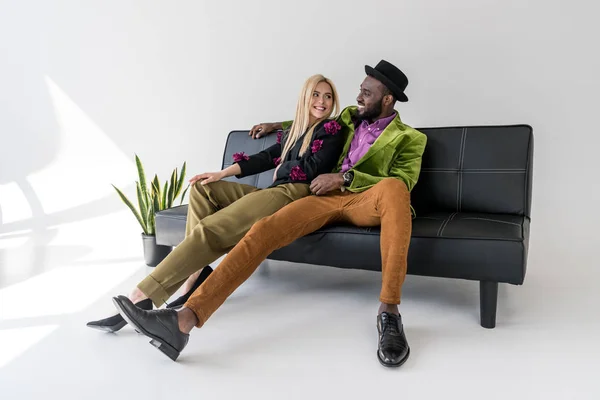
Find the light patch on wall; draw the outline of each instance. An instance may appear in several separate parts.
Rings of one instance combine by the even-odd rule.
[[[39,198],[45,213],[49,214],[79,206],[115,193],[110,183],[120,186],[130,184],[131,172],[136,173],[132,157],[127,158],[115,144],[63,90],[50,78],[46,76],[45,79],[52,101],[59,127],[60,141],[58,155],[53,163],[41,171],[31,174],[28,179]]]
[[[22,190],[21,190],[16,182],[12,182],[4,185],[0,185],[0,207],[2,211],[2,223],[4,224],[27,219],[32,217],[32,211],[27,199]]]
[[[18,247],[23,245],[29,240],[29,236],[31,232],[30,230],[23,230],[19,231],[15,231],[8,234],[0,234],[0,249],[6,249]]]

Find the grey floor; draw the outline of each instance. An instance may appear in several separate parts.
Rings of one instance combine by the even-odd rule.
[[[130,217],[124,212],[38,231],[0,235],[0,399],[346,399],[394,398],[423,399],[600,399],[598,361],[600,354],[600,291],[597,286],[600,273],[583,254],[581,260],[545,260],[543,251],[532,251],[525,286],[500,286],[497,326],[489,331],[478,325],[478,284],[472,282],[408,276],[404,289],[402,311],[412,356],[401,369],[386,369],[377,363],[375,318],[380,277],[379,273],[275,262],[267,262],[267,273],[257,273],[233,295],[203,328],[193,332],[190,343],[176,364],[172,362],[129,327],[116,334],[106,334],[86,328],[85,322],[114,313],[109,297],[128,291],[151,270],[142,264],[140,239],[128,230],[106,234],[108,226]]]

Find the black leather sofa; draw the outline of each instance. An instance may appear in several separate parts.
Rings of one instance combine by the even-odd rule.
[[[428,137],[428,145],[424,154],[420,178],[412,193],[412,203],[417,215],[413,222],[408,264],[408,274],[475,280],[480,282],[480,306],[481,326],[488,328],[495,328],[498,283],[506,283],[518,285],[523,283],[526,271],[529,235],[532,182],[533,140],[532,128],[527,125],[481,126],[432,128],[420,128]],[[328,226],[272,253],[269,259],[355,269],[380,270],[379,229],[350,226]],[[156,213],[157,244],[175,246],[184,239],[187,204]],[[252,154],[269,146],[277,139],[275,134],[255,141],[250,138],[247,131],[232,131],[228,137],[223,160],[223,168],[231,164],[233,153],[240,151]],[[259,187],[267,187],[272,181],[272,171],[238,180]]]

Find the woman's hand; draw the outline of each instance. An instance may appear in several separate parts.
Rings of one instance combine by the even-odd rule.
[[[209,183],[218,181],[225,177],[225,176],[222,170],[218,172],[209,172],[197,175],[193,177],[189,180],[190,185],[194,185],[196,182],[201,181],[201,184],[204,185]]]
[[[273,182],[275,182],[277,178],[277,174],[278,170],[281,166],[283,164],[279,164],[276,168],[273,175]]]

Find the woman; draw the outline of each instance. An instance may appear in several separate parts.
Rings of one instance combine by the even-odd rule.
[[[310,194],[310,182],[321,173],[330,173],[336,165],[341,154],[344,143],[344,138],[337,123],[327,119],[339,112],[339,101],[337,91],[333,83],[322,75],[313,75],[305,83],[300,94],[293,123],[290,129],[279,136],[277,143],[265,150],[252,156],[239,153],[233,155],[234,164],[221,171],[197,175],[192,178],[185,239],[130,294],[129,299],[139,307],[147,310],[152,309],[152,304],[158,307],[165,303],[191,275],[203,269],[195,282],[183,296],[167,306],[174,307],[181,306],[193,292],[208,276],[212,270],[207,264],[214,261],[227,252],[245,235],[254,223],[294,201]],[[252,186],[221,180],[234,175],[239,178],[267,171],[275,167],[273,183],[269,188],[261,190]],[[114,333],[127,324],[118,314],[105,319],[89,322],[86,326]]]

